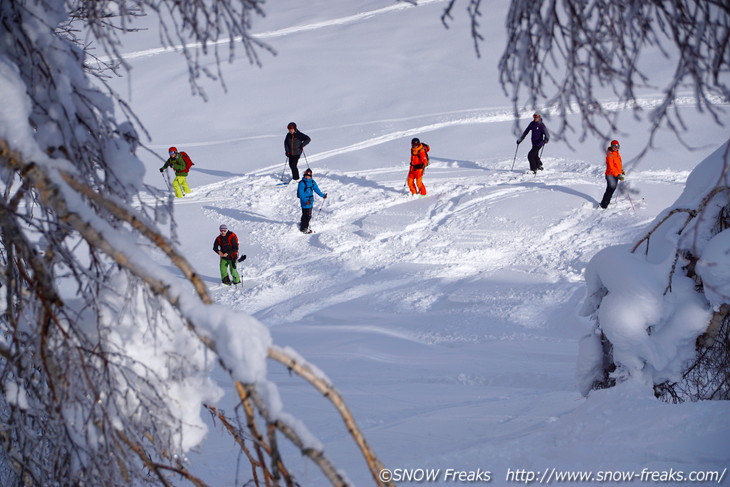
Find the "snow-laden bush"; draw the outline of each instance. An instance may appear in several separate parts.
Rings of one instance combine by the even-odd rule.
[[[728,315],[730,299],[730,235],[728,213],[730,198],[730,173],[728,153],[730,144],[726,143],[697,166],[689,176],[683,193],[673,205],[662,212],[637,244],[606,248],[595,255],[586,269],[586,297],[579,314],[590,317],[594,325],[592,332],[581,340],[577,371],[579,388],[585,396],[593,389],[609,387],[620,381],[636,380],[653,386],[657,396],[675,401],[730,398],[730,361],[728,357]]]

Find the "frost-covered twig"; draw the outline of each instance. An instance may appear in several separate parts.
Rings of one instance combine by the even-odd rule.
[[[267,484],[271,475],[267,468],[266,464],[254,458],[246,444],[242,434],[238,429],[234,427],[230,420],[226,417],[222,411],[210,405],[206,405],[206,408],[219,419],[226,430],[230,433],[234,440],[239,446],[247,458],[252,468],[252,479],[255,485],[259,485],[257,468],[261,468],[264,472]],[[290,477],[285,467],[281,463],[279,467],[284,473],[285,478],[289,479]],[[293,485],[293,480],[291,484],[287,481],[287,485]]]
[[[310,366],[278,347],[272,346],[268,352],[269,358],[278,361],[313,385],[317,390],[333,404],[340,414],[348,431],[352,435],[364,456],[376,484],[389,486],[394,485],[389,482],[384,483],[379,474],[384,468],[371,449],[338,391],[328,382],[314,372]]]
[[[197,487],[210,487],[200,479],[192,475],[182,466],[174,466],[162,464],[154,461],[147,454],[142,447],[134,442],[121,431],[117,430],[117,435],[131,450],[135,452],[146,467],[153,472],[163,486],[168,487],[173,487],[173,484],[163,475],[163,471],[169,471],[181,476]]]
[[[634,253],[643,242],[646,242],[646,246],[645,255],[648,255],[650,239],[653,233],[657,231],[666,221],[674,215],[680,213],[687,213],[687,217],[685,221],[677,231],[677,235],[681,235],[684,230],[695,217],[705,211],[709,202],[718,194],[729,189],[727,186],[718,186],[714,188],[705,196],[696,209],[682,208],[675,208],[670,211],[649,230],[649,232],[636,243],[630,253]],[[669,275],[668,283],[664,293],[671,291],[672,283],[672,277],[676,269],[676,265],[680,257],[681,250],[677,248]]]
[[[507,96],[512,100],[515,117],[515,131],[520,131],[518,117],[525,110],[541,109],[558,118],[558,127],[552,131],[556,138],[569,142],[569,132],[578,132],[580,141],[590,136],[605,139],[622,133],[617,112],[605,106],[603,97],[613,95],[623,107],[631,108],[637,116],[646,110],[640,105],[639,92],[648,89],[663,93],[663,100],[644,115],[649,126],[646,147],[639,152],[643,154],[651,147],[658,129],[666,128],[676,135],[682,144],[689,145],[681,136],[688,128],[674,102],[689,90],[696,103],[697,110],[707,114],[718,126],[727,124],[724,105],[730,103],[730,85],[726,82],[730,68],[730,9],[727,2],[696,0],[669,2],[630,0],[618,2],[611,0],[560,0],[538,3],[528,0],[511,0],[507,17],[507,39],[499,62],[500,82]],[[471,32],[477,57],[482,39],[478,28],[479,0],[449,0],[440,18],[446,27],[452,18],[455,5],[465,3],[471,22]],[[658,88],[647,67],[638,61],[648,53],[664,57],[675,66],[673,75]],[[578,115],[578,123],[574,125],[568,120],[571,115]]]
[[[660,227],[672,216],[679,213],[687,213],[688,216],[685,222],[677,232],[677,234],[681,234],[684,229],[689,223],[693,219],[705,209],[709,201],[716,195],[721,192],[730,189],[726,186],[717,186],[710,191],[695,209],[683,208],[675,208],[670,211],[647,232],[647,234],[638,241],[631,250],[633,254],[643,242],[647,243],[646,253],[648,253],[649,240],[652,234]]]
[[[307,445],[296,431],[283,421],[272,418],[265,403],[258,393],[253,385],[248,385],[237,381],[236,388],[241,400],[245,402],[251,400],[255,405],[258,412],[268,424],[275,426],[280,431],[306,456],[319,466],[320,470],[333,486],[338,487],[346,487],[350,485],[349,483],[335,467],[333,463],[328,459],[322,450]]]
[[[175,251],[173,244],[153,229],[149,223],[144,223],[139,215],[135,215],[128,209],[99,194],[87,185],[82,183],[68,173],[62,171],[61,176],[67,184],[83,195],[102,207],[115,217],[130,224],[134,230],[147,238],[158,248],[163,251],[193,285],[202,303],[209,304],[213,302],[208,293],[206,286],[190,264]]]

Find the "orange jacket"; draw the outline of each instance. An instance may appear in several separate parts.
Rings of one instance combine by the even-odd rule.
[[[410,170],[424,169],[429,163],[427,153],[431,148],[427,145],[422,143],[411,148]]]
[[[609,147],[606,154],[606,170],[605,175],[618,176],[623,172],[622,165],[622,161],[621,156],[618,150],[613,150]]]

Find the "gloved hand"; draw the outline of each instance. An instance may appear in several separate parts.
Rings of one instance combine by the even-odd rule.
[[[291,156],[291,153],[287,151],[285,154],[288,158],[289,157]]]
[[[159,169],[160,173],[164,172],[164,169],[166,168],[161,168]]]
[[[618,176],[618,180],[620,181],[624,181],[625,177],[625,173],[622,171],[622,173]]]
[[[248,257],[245,254],[241,256],[238,260],[238,262],[242,262]]]
[[[523,140],[522,138],[518,138],[516,142],[518,146],[522,141]]]
[[[328,193],[325,193],[324,197],[322,198],[326,199],[328,195]]]
[[[544,140],[544,144],[547,144],[549,141],[550,140]]]

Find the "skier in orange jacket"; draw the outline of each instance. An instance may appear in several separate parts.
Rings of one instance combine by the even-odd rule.
[[[600,208],[607,209],[613,194],[617,187],[619,181],[624,179],[624,172],[622,166],[622,160],[619,151],[620,146],[618,140],[611,140],[611,146],[607,148],[606,159],[606,168],[605,175],[607,183],[606,189],[600,204]]]
[[[427,144],[423,143],[417,138],[413,138],[411,142],[412,146],[411,151],[410,166],[407,181],[412,196],[416,194],[426,195],[427,192],[422,180],[425,169],[429,163],[429,159],[427,154],[430,148]]]

